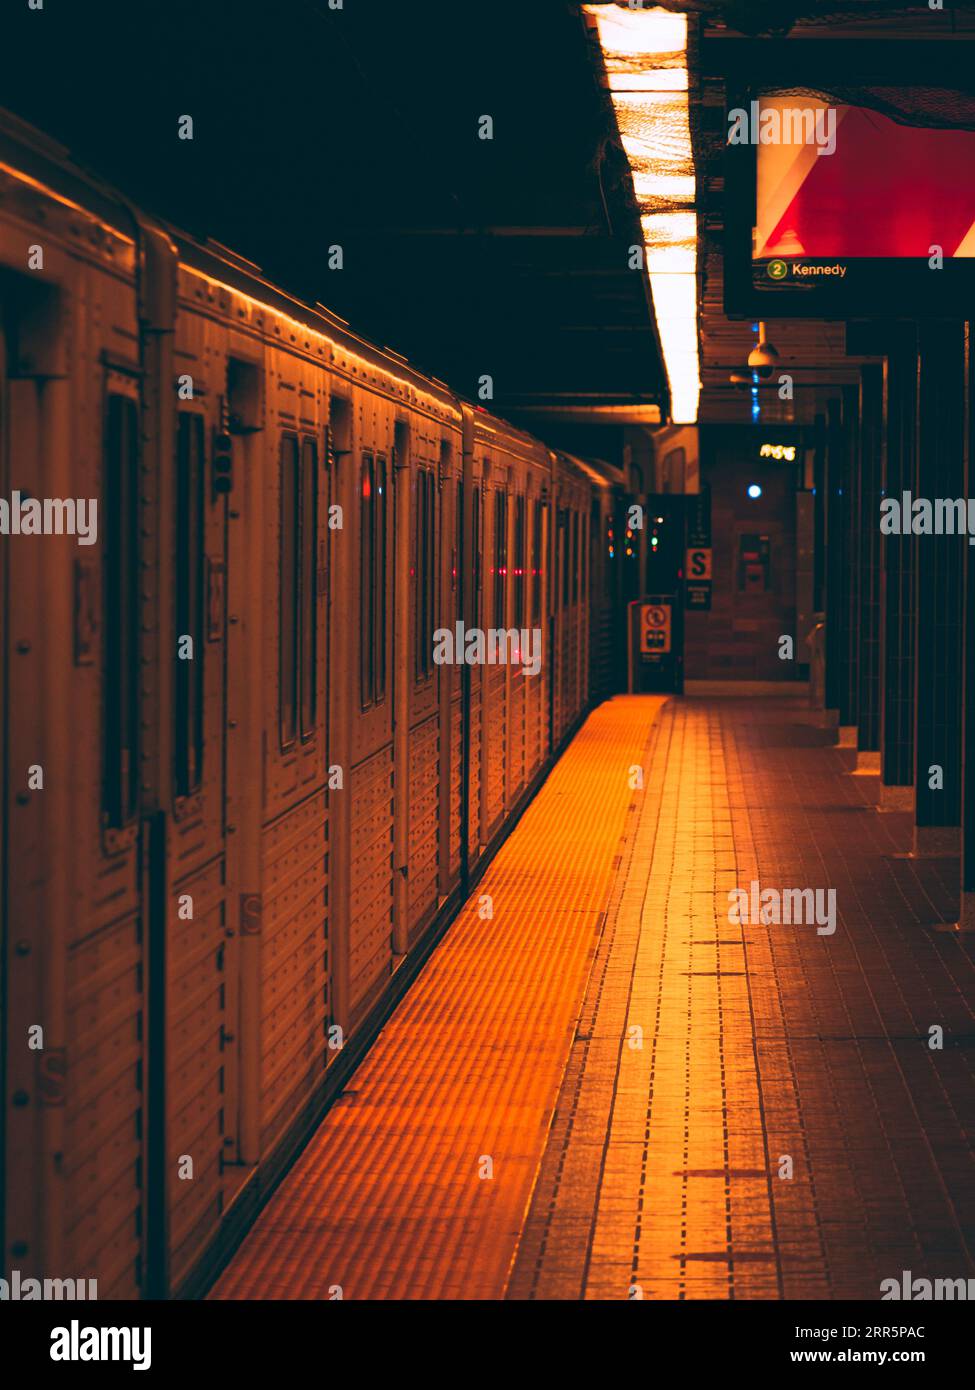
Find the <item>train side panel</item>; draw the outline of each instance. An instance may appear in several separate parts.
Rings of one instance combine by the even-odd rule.
[[[6,173],[0,179],[0,352],[3,491],[98,499],[99,544],[85,549],[68,536],[4,541],[4,754],[8,767],[4,838],[7,931],[7,1234],[24,1272],[98,1277],[101,1298],[183,1291],[208,1264],[235,1205],[277,1171],[321,1112],[341,1049],[382,1012],[394,970],[450,907],[587,701],[592,479],[518,430],[460,403],[388,351],[371,348],[326,315],[293,303],[221,253],[174,240],[118,204],[91,209]],[[435,661],[436,631],[457,625],[518,634],[505,662]],[[44,274],[25,271],[25,245],[44,248]],[[37,1019],[46,1029],[41,1052],[23,1045]]]
[[[72,535],[4,537],[4,754],[8,800],[4,810],[7,1094],[6,1239],[22,1271],[41,1278],[54,1267],[99,1276],[101,1296],[136,1297],[141,1290],[140,1237],[144,1216],[144,1015],[145,884],[137,812],[142,771],[135,706],[143,618],[137,548],[140,529],[141,392],[132,240],[3,174],[0,226],[3,492],[35,497],[95,500],[99,543],[82,547]],[[129,666],[124,687],[114,685],[122,660]],[[106,699],[116,719],[110,727],[101,715]]]

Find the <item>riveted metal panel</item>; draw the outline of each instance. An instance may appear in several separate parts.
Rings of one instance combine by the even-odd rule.
[[[167,929],[167,1131],[170,1220],[170,1267],[172,1283],[177,1286],[218,1224],[223,1207],[222,1172],[225,1098],[224,1049],[237,1025],[226,1014],[225,956],[227,912],[222,855],[173,885],[173,901]],[[185,917],[188,899],[192,898],[192,918]]]
[[[66,1250],[70,1268],[80,1277],[97,1277],[100,1298],[137,1297],[140,1286],[142,1137],[143,1114],[142,1059],[143,1008],[142,977],[143,942],[140,917],[134,914],[72,946],[67,957],[67,1031],[69,1078],[65,1134]]]
[[[558,731],[560,735],[564,734],[572,721],[573,703],[572,678],[573,666],[571,647],[574,634],[574,622],[572,607],[568,605],[562,609],[560,620],[559,653],[559,676],[560,680],[559,701],[559,718]],[[569,563],[568,549],[565,562]]]
[[[409,906],[411,928],[436,904],[439,854],[439,715],[435,714],[411,731],[410,749]]]
[[[564,613],[563,626],[561,675],[562,679],[562,733],[567,729],[571,722],[574,705],[572,643],[575,632],[574,612],[571,606],[567,606]]]
[[[526,684],[530,678],[523,676],[521,666],[515,666],[511,671],[510,685],[508,757],[509,761],[507,794],[509,806],[514,804],[524,784],[525,776],[526,706]]]
[[[543,653],[543,663],[542,668],[537,675],[524,678],[524,769],[526,783],[530,781],[539,768],[542,760],[542,731],[543,697],[548,653]]]
[[[59,1269],[42,1271],[97,1279],[99,1298],[138,1297],[144,1286],[144,1173],[145,1093],[144,936],[138,819],[133,811],[123,825],[107,825],[103,802],[104,752],[106,737],[106,591],[102,564],[93,564],[85,582],[91,617],[83,666],[47,683],[55,698],[45,717],[70,727],[72,772],[62,805],[45,841],[48,883],[67,872],[70,888],[70,911],[55,910],[39,925],[50,965],[63,974],[63,1019],[48,1018],[45,1030],[49,1047],[63,1026],[66,1068],[59,1166],[63,1182],[41,1163],[32,1172],[52,1222],[62,1226],[54,1235]],[[139,409],[140,375],[134,355],[135,299],[132,284],[118,276],[118,265],[74,267],[73,306],[84,305],[84,312],[63,322],[65,344],[70,341],[71,411],[59,410],[69,430],[69,493],[98,498],[100,521],[113,516],[106,490],[105,397],[125,396],[134,414]],[[145,642],[151,643],[152,615],[146,602],[140,624]],[[52,628],[47,645],[56,649],[64,630],[48,613]],[[150,700],[154,684],[147,669],[141,682],[140,701]],[[140,478],[141,501],[146,504],[145,477]]]
[[[508,714],[506,697],[507,671],[503,665],[489,665],[484,668],[483,678],[486,691],[487,722],[485,732],[487,748],[485,770],[485,836],[489,839],[501,822],[504,812],[508,739]]]
[[[393,771],[391,747],[387,746],[353,769],[350,780],[352,801],[351,870],[349,967],[352,1012],[363,1009],[377,986],[388,975],[390,964],[393,903],[392,866],[393,844]]]
[[[473,666],[470,670],[470,753],[469,776],[468,833],[469,862],[472,866],[479,856],[482,791],[481,771],[484,761],[484,751],[482,745],[484,725],[481,712],[482,697],[483,667]]]
[[[459,695],[451,702],[450,717],[450,731],[449,820],[449,866],[452,879],[459,872],[462,830],[461,824],[462,806],[462,785],[463,777],[462,762],[463,740],[462,720],[463,704]]]
[[[326,795],[323,789],[264,829],[262,991],[262,1151],[269,1154],[290,1121],[313,1094],[325,1070],[328,1006],[328,825]]]

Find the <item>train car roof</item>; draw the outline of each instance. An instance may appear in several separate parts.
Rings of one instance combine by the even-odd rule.
[[[403,355],[388,347],[377,345],[356,332],[349,323],[320,303],[308,304],[267,279],[257,265],[216,241],[202,242],[169,221],[147,214],[114,188],[73,163],[68,150],[7,111],[0,109],[0,160],[13,176],[28,180],[43,192],[112,228],[122,237],[135,241],[142,229],[157,228],[171,239],[182,265],[245,295],[317,332],[428,392],[438,396],[460,416],[460,404],[456,393],[445,383],[413,366]]]
[[[607,489],[613,487],[625,488],[626,479],[622,470],[601,459],[586,460],[576,455],[557,450],[558,457],[596,486]]]
[[[541,461],[554,454],[570,469],[598,487],[625,486],[624,473],[602,460],[587,461],[559,450],[552,450],[538,437],[456,394],[448,384],[419,370],[394,349],[374,343],[357,333],[348,322],[319,302],[309,305],[264,277],[260,267],[214,239],[204,243],[166,220],[145,213],[117,190],[73,162],[67,149],[12,113],[0,108],[0,163],[6,164],[12,176],[30,181],[40,190],[114,229],[120,236],[135,241],[145,230],[158,229],[171,239],[182,266],[263,304],[365,358],[394,376],[436,397],[459,417],[465,405],[472,413],[475,437],[493,436]]]

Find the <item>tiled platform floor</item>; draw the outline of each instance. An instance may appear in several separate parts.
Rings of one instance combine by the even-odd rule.
[[[870,808],[877,781],[848,773],[849,755],[825,744],[797,700],[692,698],[667,703],[625,697],[595,710],[295,1168],[264,1212],[214,1291],[216,1297],[327,1297],[337,1283],[350,1298],[878,1298],[882,1278],[975,1278],[975,937],[938,932],[932,924],[953,914],[955,862],[889,858],[910,844],[910,818]],[[741,925],[728,921],[728,892],[756,880],[764,887],[836,889],[836,933],[819,935],[815,925]],[[496,900],[493,922],[478,919],[478,900],[487,892]],[[629,790],[634,763],[645,769],[645,789]],[[931,1048],[931,1029],[943,1029],[943,1047]]]
[[[929,924],[952,913],[952,861],[912,862],[886,857],[910,844],[910,817],[879,812],[864,805],[878,781],[849,773],[850,755],[824,745],[798,702],[689,699],[669,704],[658,726],[652,774],[621,870],[507,1295],[514,1298],[880,1298],[880,1281],[906,1270],[930,1279],[975,1276],[975,979],[973,937],[941,934]],[[727,892],[754,880],[764,887],[836,889],[836,933],[818,934],[815,925],[731,925]],[[943,1049],[928,1047],[931,1027],[944,1029]]]
[[[497,1298],[502,1295],[573,1036],[579,1006],[633,804],[627,768],[647,761],[648,741],[664,698],[623,697],[593,711],[490,866],[470,899],[215,1287],[217,1298],[329,1298],[338,1286],[344,1298]]]

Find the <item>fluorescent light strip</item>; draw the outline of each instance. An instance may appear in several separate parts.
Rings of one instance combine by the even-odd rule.
[[[635,197],[640,208],[648,276],[671,398],[671,417],[674,423],[694,423],[697,419],[701,386],[698,338],[697,270],[697,217],[694,208],[673,208],[673,203],[691,203],[696,189],[689,124],[686,17],[662,9],[630,10],[614,5],[584,4],[583,9],[595,22],[624,151],[630,161]]]

